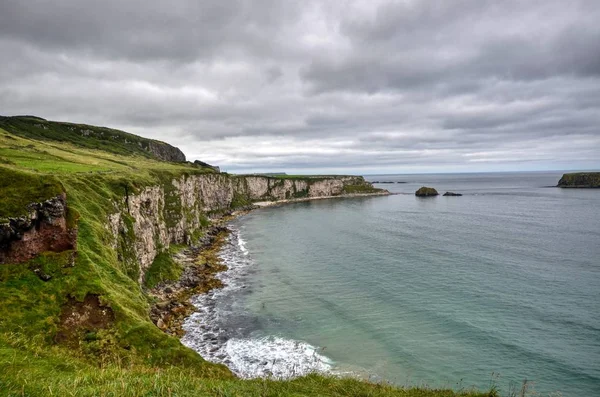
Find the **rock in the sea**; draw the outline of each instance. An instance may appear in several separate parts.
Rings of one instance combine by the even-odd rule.
[[[416,196],[421,197],[428,197],[440,195],[439,194],[434,188],[428,187],[422,186],[424,187],[419,188],[415,193]]]
[[[462,194],[453,192],[447,192],[442,195],[444,196],[462,196]]]
[[[568,173],[563,175],[559,181],[557,187],[566,188],[600,188],[600,172],[584,172],[580,173]]]

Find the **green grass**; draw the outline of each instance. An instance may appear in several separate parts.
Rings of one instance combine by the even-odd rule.
[[[175,280],[179,279],[183,271],[183,268],[173,260],[173,254],[185,247],[183,246],[172,245],[169,249],[158,254],[155,258],[151,266],[146,271],[144,279],[144,285],[148,288],[153,288],[161,282]]]
[[[262,379],[241,381],[237,379],[206,376],[200,376],[194,371],[173,366],[155,367],[110,363],[99,366],[75,359],[63,351],[53,348],[39,347],[30,353],[20,354],[13,348],[8,348],[0,346],[0,362],[3,366],[3,375],[0,375],[0,389],[4,396],[132,396],[279,396],[341,396],[424,397],[492,397],[497,395],[492,391],[485,393],[470,391],[433,390],[425,388],[402,389],[385,384],[369,383],[357,380],[311,375],[290,381],[281,381]],[[18,346],[19,341],[10,340],[11,335],[7,335],[8,342]]]
[[[160,162],[139,151],[129,151],[123,142],[103,141],[102,145],[89,145],[58,134],[63,130],[53,128],[33,130],[40,120],[28,116],[8,126],[11,132],[0,129],[0,219],[23,214],[28,203],[44,200],[63,192],[67,193],[69,224],[78,226],[77,252],[45,253],[25,264],[0,264],[0,395],[5,396],[251,396],[324,395],[449,397],[454,396],[489,396],[489,393],[455,393],[449,390],[436,391],[414,388],[408,390],[351,379],[342,379],[313,375],[291,381],[258,380],[248,381],[236,379],[225,366],[210,363],[172,337],[159,330],[149,319],[149,297],[138,283],[139,269],[133,250],[133,220],[122,207],[125,229],[119,233],[117,247],[113,246],[114,237],[107,226],[107,219],[123,201],[124,195],[138,192],[146,186],[161,185],[166,189],[168,212],[177,211],[182,201],[172,195],[172,179],[214,171],[187,164]],[[89,294],[99,295],[102,303],[110,307],[115,315],[112,328],[82,334],[75,347],[55,343],[61,311],[71,297],[81,301]],[[145,275],[147,288],[161,281],[177,278],[181,269],[171,260],[170,251],[159,255]],[[53,277],[45,283],[33,271],[39,269]],[[205,214],[200,214],[203,228],[209,225]],[[238,197],[235,205],[245,205],[244,197]],[[193,232],[196,238],[203,234],[200,229]],[[163,219],[167,224],[175,219]]]
[[[381,192],[384,190],[380,189],[374,188],[369,184],[360,184],[358,185],[345,185],[344,187],[344,191],[342,191],[346,194],[353,194],[372,193]]]
[[[155,158],[148,150],[150,145],[164,145],[164,143],[144,138],[118,130],[81,124],[50,121],[35,117],[29,116],[0,117],[0,128],[20,137],[44,141],[67,143],[80,147],[108,152],[121,155],[137,155],[149,158]]]

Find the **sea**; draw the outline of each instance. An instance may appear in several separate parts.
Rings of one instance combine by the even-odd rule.
[[[268,377],[283,379],[316,372],[353,376],[404,386],[463,389],[497,387],[504,396],[525,386],[531,396],[600,396],[600,189],[555,189],[562,172],[551,172],[390,175],[365,176],[377,186],[397,194],[387,196],[321,200],[258,209],[232,222],[230,238],[219,254],[230,269],[219,275],[226,287],[193,298],[198,311],[186,320],[184,343],[212,362],[224,363],[241,378]],[[416,198],[414,192],[422,186],[461,193],[461,197]]]

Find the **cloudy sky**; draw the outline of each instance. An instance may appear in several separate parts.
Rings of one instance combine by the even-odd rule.
[[[231,172],[280,171],[313,173],[332,172],[376,173],[572,169],[600,169],[600,0],[433,0],[429,1],[319,0],[202,0],[128,0],[83,1],[79,0],[1,0],[0,9],[0,115],[33,114],[49,119],[109,126],[178,145],[191,160],[202,159]]]

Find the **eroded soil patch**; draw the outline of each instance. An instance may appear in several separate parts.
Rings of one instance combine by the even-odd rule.
[[[94,332],[103,329],[110,328],[114,322],[115,318],[113,310],[110,307],[102,305],[98,295],[88,294],[82,303],[72,298],[64,305],[59,319],[60,323],[58,332],[55,339],[57,343],[62,343],[71,346],[78,346],[81,339],[86,333]]]

